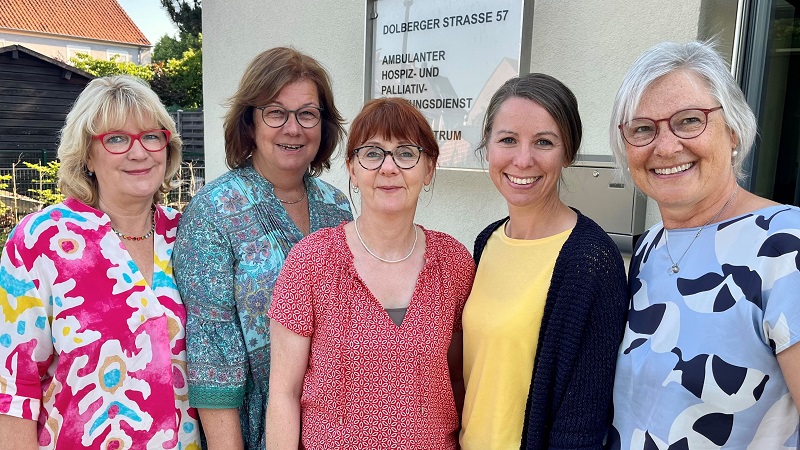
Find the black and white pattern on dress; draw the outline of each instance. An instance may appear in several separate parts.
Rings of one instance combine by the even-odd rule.
[[[641,237],[631,261],[630,278],[631,301],[625,336],[619,352],[614,397],[614,422],[608,438],[607,448],[644,450],[711,449],[798,449],[798,415],[775,356],[800,339],[800,208],[782,205],[767,208],[710,226],[699,237],[682,263],[680,274],[671,274],[662,225],[658,224]],[[670,247],[679,253],[688,246],[698,230],[694,229],[670,230]]]

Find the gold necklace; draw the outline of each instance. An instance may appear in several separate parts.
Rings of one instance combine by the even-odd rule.
[[[677,261],[674,261],[669,250],[669,241],[668,237],[669,231],[664,227],[665,245],[671,264],[669,274],[677,274],[680,270],[679,264],[687,253],[704,228],[716,220],[728,206],[732,201],[738,191],[738,185],[733,193],[717,214],[702,226],[700,228],[686,249]]]
[[[276,197],[282,204],[287,204],[291,205],[292,204],[296,204],[305,199],[307,194],[307,190],[308,189],[304,188],[304,192],[302,196],[299,199],[292,201],[283,200],[277,197],[277,194]]]

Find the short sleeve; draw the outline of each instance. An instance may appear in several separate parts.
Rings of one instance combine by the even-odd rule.
[[[241,405],[245,394],[247,366],[247,353],[237,311],[234,289],[235,281],[235,259],[229,240],[223,231],[214,223],[215,211],[203,203],[206,199],[197,197],[195,204],[190,204],[182,216],[173,255],[175,275],[181,296],[187,307],[187,362],[190,405],[199,408],[236,408]]]
[[[800,292],[800,269],[797,255],[800,255],[800,229],[791,229],[774,233],[766,239],[759,250],[759,257],[764,258],[763,269],[758,271],[761,276],[762,290],[763,320],[762,324],[763,332],[768,344],[773,350],[776,355],[800,341],[800,301],[798,301],[798,292]]]
[[[295,246],[290,252],[282,268],[275,286],[271,306],[267,315],[300,336],[309,337],[314,333],[314,280],[318,278],[316,271],[324,269],[324,264],[319,264],[323,259],[314,257],[314,240],[306,238]]]
[[[36,420],[40,414],[43,383],[48,379],[47,370],[54,357],[50,321],[52,311],[44,300],[51,296],[41,289],[48,289],[49,282],[42,278],[42,272],[32,265],[38,256],[35,248],[27,249],[24,227],[28,220],[16,227],[5,246],[0,261],[0,413],[20,418]],[[39,243],[31,242],[34,247]]]

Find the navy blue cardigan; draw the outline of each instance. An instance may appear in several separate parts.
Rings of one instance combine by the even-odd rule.
[[[558,255],[547,294],[526,407],[521,448],[529,450],[586,449],[601,450],[612,416],[612,391],[618,349],[622,339],[628,306],[626,277],[623,260],[616,246],[606,233],[593,221],[575,210],[578,215],[577,223]],[[487,241],[492,233],[507,221],[508,217],[490,225],[479,234],[475,241],[474,258],[477,266]]]

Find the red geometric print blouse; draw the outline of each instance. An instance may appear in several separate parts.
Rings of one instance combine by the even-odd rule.
[[[299,335],[311,338],[310,361],[304,380],[301,400],[302,430],[301,442],[306,449],[452,449],[456,447],[459,419],[455,408],[447,361],[447,352],[453,332],[461,330],[461,314],[474,277],[474,262],[465,247],[449,235],[424,229],[426,239],[425,262],[401,327],[396,326],[356,272],[342,225],[313,233],[296,245],[289,254],[276,285],[269,316]]]

